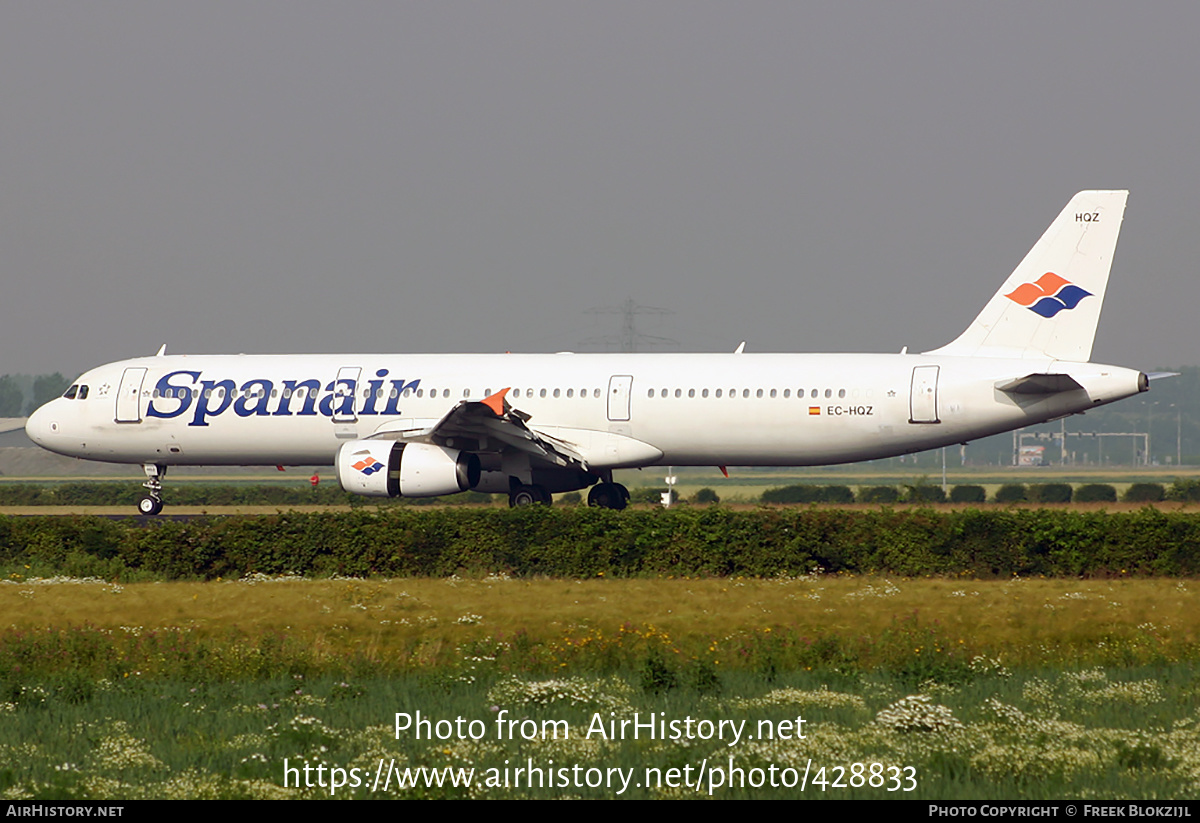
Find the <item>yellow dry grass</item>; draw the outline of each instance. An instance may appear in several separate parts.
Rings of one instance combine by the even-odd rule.
[[[1175,648],[1195,647],[1200,640],[1200,583],[1176,580],[1030,580],[992,581],[845,577],[831,576],[782,580],[682,579],[565,581],[481,579],[325,580],[137,584],[17,582],[0,585],[0,626],[24,628],[92,625],[98,627],[185,628],[201,636],[221,636],[230,632],[279,632],[320,645],[344,643],[377,652],[419,644],[429,647],[524,631],[533,639],[549,640],[596,630],[610,636],[624,624],[655,627],[677,641],[725,638],[741,632],[789,628],[804,636],[836,633],[847,637],[876,636],[899,623],[938,627],[940,637],[978,651],[1017,653],[1050,647],[1083,649],[1139,634],[1151,634]]]

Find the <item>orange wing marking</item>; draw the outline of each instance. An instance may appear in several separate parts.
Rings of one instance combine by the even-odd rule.
[[[510,391],[511,387],[507,387],[482,400],[480,402],[489,407],[497,417],[501,417],[504,413],[505,395]]]

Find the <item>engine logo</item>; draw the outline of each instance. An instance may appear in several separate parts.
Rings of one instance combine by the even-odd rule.
[[[367,457],[366,459],[353,463],[352,467],[364,474],[369,476],[384,468],[384,464],[373,457]]]

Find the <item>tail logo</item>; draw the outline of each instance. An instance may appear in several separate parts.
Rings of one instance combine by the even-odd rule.
[[[1005,296],[1045,318],[1051,318],[1061,311],[1073,309],[1085,298],[1093,294],[1048,271],[1034,283],[1024,283]]]
[[[384,468],[384,464],[373,457],[368,457],[351,465],[353,468],[369,476]]]

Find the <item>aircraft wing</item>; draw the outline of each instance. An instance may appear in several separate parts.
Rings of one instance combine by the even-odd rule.
[[[501,452],[509,450],[526,454],[534,461],[558,467],[575,466],[588,471],[588,462],[581,453],[563,440],[530,430],[526,424],[531,416],[512,407],[505,397],[510,389],[506,388],[480,401],[461,401],[431,427],[398,432],[398,439],[413,442],[426,442],[445,447],[475,452]]]

